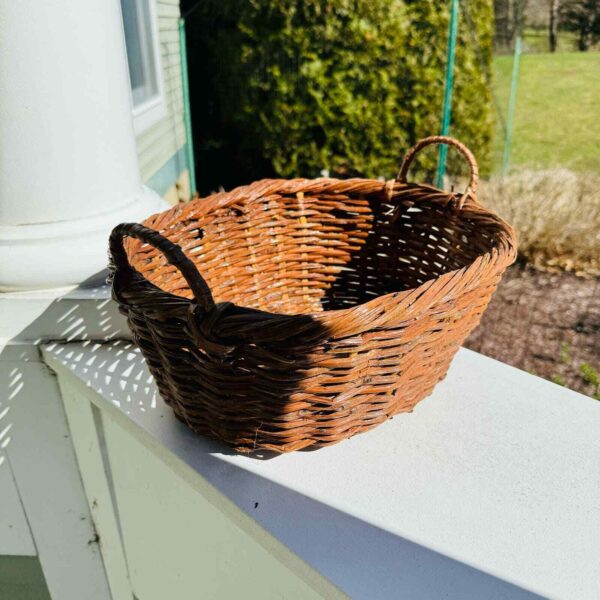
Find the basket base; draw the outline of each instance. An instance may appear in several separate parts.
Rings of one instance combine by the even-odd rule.
[[[334,445],[345,440],[373,429],[400,414],[412,413],[416,405],[430,395],[437,384],[446,377],[447,369],[442,376],[433,384],[429,388],[425,388],[420,395],[407,398],[398,391],[396,395],[397,400],[390,413],[377,416],[367,423],[363,421],[361,425],[347,430],[341,434],[337,432],[328,438],[321,436],[318,440],[305,438],[285,444],[258,442],[260,434],[259,427],[255,433],[254,439],[238,439],[229,432],[216,433],[210,427],[199,424],[191,424],[177,407],[172,407],[174,416],[182,423],[197,434],[219,441],[236,453],[251,455],[256,458],[266,458],[290,452],[299,451],[310,452]]]

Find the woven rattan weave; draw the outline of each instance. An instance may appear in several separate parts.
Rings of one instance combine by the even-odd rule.
[[[373,427],[395,414],[410,410],[444,377],[452,357],[481,316],[503,272],[517,255],[513,229],[476,200],[477,168],[472,154],[452,138],[435,137],[424,139],[408,152],[396,180],[386,182],[364,179],[266,180],[174,207],[139,224],[119,224],[111,234],[113,292],[164,398],[178,418],[198,433],[219,439],[240,451],[267,449],[283,452],[332,444]],[[406,181],[407,170],[417,150],[433,142],[455,145],[471,164],[472,176],[466,192],[461,195]]]

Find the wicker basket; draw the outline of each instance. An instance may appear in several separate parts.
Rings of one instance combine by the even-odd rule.
[[[476,200],[477,168],[473,155],[461,144],[450,138],[434,137],[422,140],[406,154],[397,179],[386,183],[367,179],[266,180],[174,207],[139,224],[119,224],[111,234],[113,292],[164,398],[180,420],[199,433],[222,440],[239,451],[266,449],[283,452],[332,444],[380,424],[394,414],[411,410],[445,375],[453,355],[478,322],[505,268],[515,260],[516,244],[512,228]],[[457,147],[471,164],[471,180],[464,194],[447,193],[429,186],[405,182],[407,170],[416,152],[430,143],[445,143]]]

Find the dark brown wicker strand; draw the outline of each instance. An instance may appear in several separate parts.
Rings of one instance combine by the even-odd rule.
[[[332,444],[378,425],[395,414],[411,410],[444,377],[454,353],[479,321],[505,268],[516,258],[516,244],[513,229],[476,200],[477,166],[473,155],[458,141],[435,136],[421,141],[407,153],[397,179],[386,183],[365,179],[266,180],[184,204],[148,218],[144,224],[122,224],[115,228],[110,239],[114,294],[165,400],[177,417],[197,432],[221,440],[241,452],[265,449],[283,452]],[[471,179],[464,194],[448,193],[429,186],[405,182],[408,168],[417,151],[431,143],[445,143],[458,147],[471,165]]]

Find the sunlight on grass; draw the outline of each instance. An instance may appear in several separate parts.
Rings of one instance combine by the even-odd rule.
[[[580,172],[600,172],[600,52],[551,53],[522,55],[515,115],[511,159],[511,170],[523,168],[542,169],[564,167]],[[494,60],[494,91],[505,119],[512,67],[512,56],[500,56]],[[494,147],[494,171],[499,172],[502,160],[503,136],[502,125],[497,117]]]

